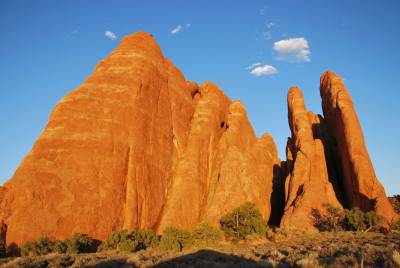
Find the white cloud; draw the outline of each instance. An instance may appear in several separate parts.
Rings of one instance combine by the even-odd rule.
[[[274,66],[268,65],[267,64],[263,65],[260,63],[255,63],[246,68],[251,70],[250,73],[251,74],[257,77],[259,76],[270,75],[277,73],[278,73],[278,71]]]
[[[252,69],[258,66],[262,65],[262,63],[261,62],[258,62],[254,63],[247,67],[245,68],[248,70]]]
[[[177,26],[173,29],[171,30],[171,34],[176,34],[182,31],[182,27],[183,26],[179,25]]]
[[[184,31],[185,30],[189,29],[192,26],[190,25],[192,24],[188,23],[183,27],[182,25],[178,25],[173,29],[172,29],[170,33],[173,34],[177,34]]]
[[[112,32],[107,30],[106,32],[105,30],[105,35],[104,33],[105,37],[106,37],[112,40],[114,40],[118,37],[117,36],[116,34]]]
[[[275,42],[273,46],[273,50],[277,53],[276,59],[278,60],[292,62],[306,62],[310,61],[310,57],[311,51],[310,53],[308,42],[305,38],[301,37],[302,38],[294,38],[286,39]]]
[[[266,24],[266,27],[269,29],[273,27],[274,25],[275,27],[275,23],[271,22],[270,22]]]

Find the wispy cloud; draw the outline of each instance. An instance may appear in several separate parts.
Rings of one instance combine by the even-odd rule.
[[[169,32],[172,34],[177,34],[184,31],[185,30],[189,29],[192,26],[190,25],[192,24],[189,23],[185,24],[185,26],[179,25],[178,25]]]
[[[267,9],[268,9],[268,6],[263,6],[262,9],[261,7],[259,11],[260,15],[264,15],[265,14]]]
[[[182,26],[181,25],[177,25],[174,29],[171,30],[171,34],[177,34],[181,32],[182,30]]]
[[[114,32],[108,30],[104,32],[106,33],[104,34],[105,36],[106,37],[112,40],[114,40],[118,37],[117,36]]]
[[[267,40],[273,39],[272,38],[272,32],[270,31],[266,31],[262,33],[263,37]]]
[[[293,38],[285,39],[275,42],[273,46],[273,50],[277,53],[276,58],[277,60],[291,62],[306,62],[310,61],[310,55],[311,53],[309,47],[308,42],[305,38],[301,37],[302,38]]]
[[[278,70],[273,66],[265,64],[263,64],[259,62],[255,63],[254,63],[246,68],[248,70],[250,70],[250,74],[257,77],[261,76],[270,75],[278,73]]]
[[[274,26],[275,26],[275,23],[271,22],[270,22],[266,24],[266,26],[269,30],[270,29]]]
[[[262,63],[261,62],[258,62],[254,63],[247,67],[245,68],[248,70],[252,69],[258,66],[262,65]]]

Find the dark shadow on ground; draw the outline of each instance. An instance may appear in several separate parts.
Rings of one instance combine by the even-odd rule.
[[[211,250],[200,250],[200,251],[190,254],[166,260],[152,267],[162,268],[167,267],[265,267],[265,264],[262,264],[250,259],[243,257],[235,255],[227,254]]]

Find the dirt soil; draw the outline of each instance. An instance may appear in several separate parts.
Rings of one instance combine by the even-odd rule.
[[[52,254],[36,257],[24,257],[0,259],[0,267],[234,267],[373,267],[400,267],[400,234],[360,233],[346,232],[313,234],[280,232],[274,234],[270,239],[238,243],[221,243],[218,247],[203,249],[191,249],[180,252],[168,252],[156,250],[146,250],[133,253],[113,252],[105,252],[86,254]]]

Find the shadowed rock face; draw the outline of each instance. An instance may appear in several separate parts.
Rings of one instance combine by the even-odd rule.
[[[285,227],[309,229],[313,227],[312,211],[315,209],[322,210],[324,204],[330,203],[336,207],[342,207],[338,201],[332,185],[329,180],[324,151],[324,147],[322,142],[319,138],[314,139],[313,126],[314,115],[307,113],[302,93],[298,88],[293,87],[289,90],[288,97],[289,123],[292,134],[288,147],[288,161],[293,161],[293,164],[289,171],[286,187],[286,193],[287,193],[285,210],[281,222],[281,226]]]
[[[119,46],[107,57],[97,65],[92,75],[80,86],[64,97],[52,112],[46,127],[11,179],[0,190],[0,217],[8,225],[7,240],[18,244],[45,235],[51,238],[61,239],[76,232],[88,234],[97,239],[104,239],[114,229],[153,228],[160,230],[169,225],[190,228],[204,220],[216,223],[223,213],[247,201],[255,202],[267,219],[270,213],[269,200],[272,190],[274,164],[280,163],[273,140],[269,135],[257,139],[240,102],[231,102],[217,86],[208,82],[199,87],[196,83],[187,81],[182,74],[163,54],[151,34],[140,32],[124,38]]]
[[[343,179],[342,183],[349,206],[357,206],[366,211],[374,210],[379,214],[385,217],[388,222],[394,219],[396,215],[386,195],[383,187],[377,178],[365,144],[363,133],[350,95],[339,76],[329,71],[321,76],[320,92],[322,100],[322,105],[324,116],[337,146],[338,153],[340,158],[340,165],[338,168],[343,172]]]
[[[3,222],[5,221],[0,221],[0,245],[6,245],[6,241],[7,229],[7,225]]]

